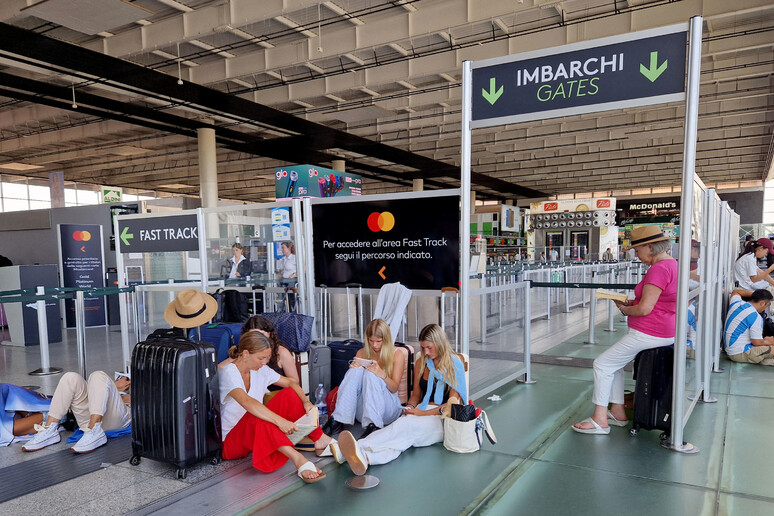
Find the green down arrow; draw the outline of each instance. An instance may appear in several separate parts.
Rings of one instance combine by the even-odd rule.
[[[667,69],[668,64],[668,60],[666,60],[660,65],[662,66],[657,66],[658,60],[658,51],[650,52],[650,67],[646,68],[643,64],[640,64],[640,72],[648,79],[652,82],[659,78],[662,73]]]
[[[501,85],[499,89],[496,90],[496,78],[490,78],[490,89],[488,93],[486,89],[482,89],[482,94],[485,99],[492,105],[497,101],[502,94],[505,87]]]
[[[129,229],[127,225],[123,230],[120,235],[120,238],[124,245],[129,246],[130,246],[129,239],[133,239],[134,237],[133,233],[128,233]]]

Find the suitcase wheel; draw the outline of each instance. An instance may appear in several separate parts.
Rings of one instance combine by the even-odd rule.
[[[141,456],[137,455],[133,455],[130,460],[130,464],[135,466],[139,465],[141,460]]]
[[[638,435],[639,429],[637,428],[631,428],[629,433],[631,434],[629,435],[633,437]]]
[[[210,462],[212,465],[216,465],[220,464],[222,460],[220,456],[221,455],[216,455],[210,458]]]
[[[180,479],[185,479],[187,475],[187,471],[185,468],[181,468],[177,470],[177,478]]]
[[[659,437],[660,441],[664,441],[668,440],[670,436],[667,432],[663,432]]]

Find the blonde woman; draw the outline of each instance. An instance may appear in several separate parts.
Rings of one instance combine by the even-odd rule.
[[[365,430],[361,438],[368,435],[378,428],[382,428],[396,420],[401,414],[401,405],[397,394],[402,376],[406,366],[404,355],[395,349],[389,325],[383,319],[374,319],[366,328],[366,345],[358,351],[338,390],[336,405],[330,421],[331,434],[341,430],[343,424],[353,424],[355,420],[360,421]]]
[[[452,351],[445,333],[436,323],[423,328],[419,335],[421,351],[415,370],[415,379],[413,391],[402,416],[390,425],[356,441],[349,431],[342,432],[337,443],[331,443],[336,460],[346,460],[356,475],[364,475],[369,465],[385,464],[395,459],[404,451],[411,447],[424,447],[443,441],[443,427],[441,413],[448,399],[453,396],[467,404],[468,400],[464,369],[461,359]]]

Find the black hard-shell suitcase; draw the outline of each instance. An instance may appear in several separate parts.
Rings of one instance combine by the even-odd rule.
[[[331,378],[330,383],[331,389],[339,386],[349,368],[349,362],[354,358],[356,354],[363,346],[362,342],[352,339],[348,339],[344,341],[334,341],[329,344],[331,351]]]
[[[406,349],[408,353],[406,368],[406,373],[405,377],[406,381],[406,400],[401,399],[402,404],[406,403],[410,397],[413,389],[414,375],[414,368],[415,356],[413,346],[402,343],[396,341],[393,346],[397,347],[401,347]],[[399,396],[402,389],[399,388]]]
[[[313,397],[319,384],[323,384],[326,393],[330,392],[331,388],[331,348],[315,341],[310,344],[309,357],[309,385],[308,387],[310,400],[314,403],[318,402]]]
[[[641,351],[635,359],[634,377],[636,381],[633,406],[633,424],[630,434],[634,437],[641,429],[650,430],[663,430],[662,438],[667,438],[671,429],[672,407],[672,389],[674,350],[673,345]]]
[[[220,462],[221,434],[216,353],[214,346],[208,343],[191,341],[184,339],[150,339],[136,345],[132,354],[131,372],[132,376],[132,441],[133,455],[129,463],[135,465],[139,464],[141,457],[167,462],[177,467],[177,478],[186,478],[186,468],[208,457],[214,465]]]

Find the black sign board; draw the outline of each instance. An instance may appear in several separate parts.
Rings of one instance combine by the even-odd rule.
[[[394,200],[342,202],[335,204],[315,204],[312,209],[314,240],[315,280],[317,285],[340,286],[347,283],[358,283],[367,288],[379,288],[387,283],[399,282],[410,289],[436,289],[459,286],[459,195]]]
[[[687,35],[687,26],[676,28],[650,31],[621,36],[477,62],[472,64],[472,124],[473,128],[643,105],[681,100],[685,90]]]
[[[59,229],[61,260],[62,286],[83,289],[104,288],[104,275],[102,234],[100,225],[71,224],[60,224]],[[105,297],[84,298],[85,321],[86,327],[101,326],[106,325],[105,304]],[[66,327],[72,328],[76,326],[75,313],[75,299],[65,299],[65,317]]]
[[[193,251],[198,250],[198,232],[197,217],[194,213],[189,215],[135,218],[124,220],[119,220],[117,238],[119,242],[119,249],[120,253],[153,252]]]

